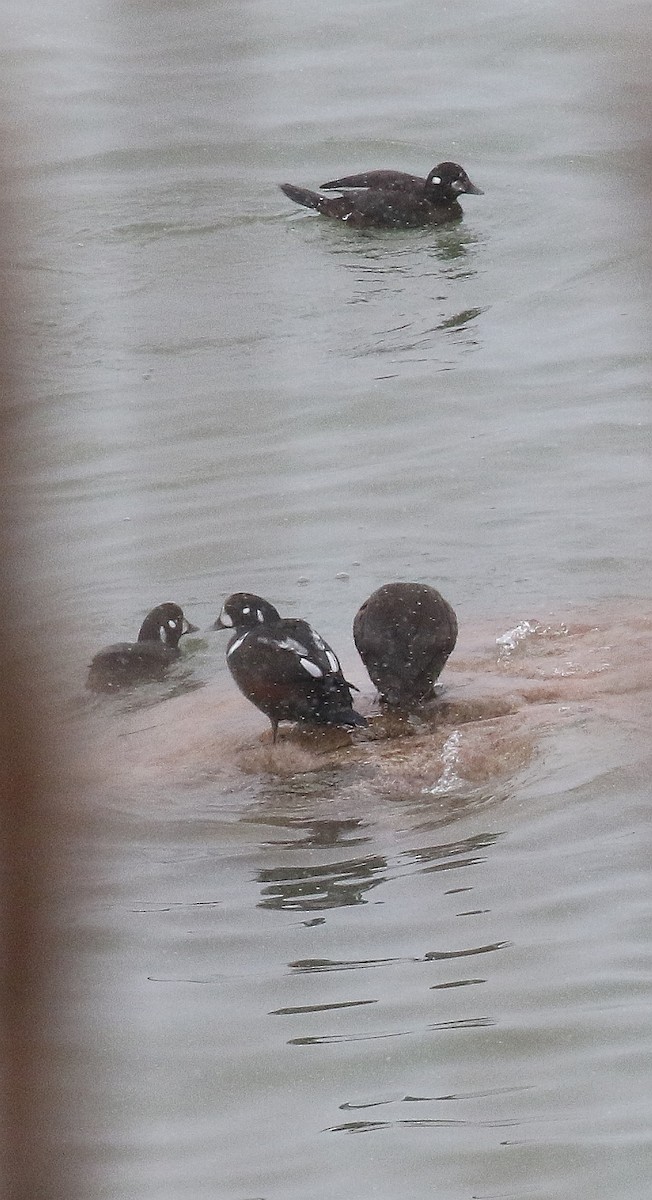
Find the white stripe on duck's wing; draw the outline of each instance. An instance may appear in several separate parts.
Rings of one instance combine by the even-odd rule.
[[[282,638],[269,638],[262,636],[257,640],[276,649],[288,651],[297,657],[302,668],[314,678],[323,678],[325,673],[321,666],[311,658],[311,649],[289,636]]]
[[[338,673],[342,670],[339,662],[336,656],[332,650],[327,647],[325,651],[327,658],[331,668],[334,673]]]
[[[337,657],[321,636],[310,626],[310,632],[315,646],[327,659],[330,669],[335,673],[341,672],[341,666]]]
[[[290,652],[298,661],[303,670],[316,679],[324,677],[324,669],[310,657],[310,648],[305,646],[290,636],[286,636],[282,638],[262,635],[257,636],[257,644],[263,644],[277,650]]]
[[[289,636],[279,637],[260,635],[257,640],[263,644],[268,645],[281,650],[287,650],[301,657],[309,656],[310,649],[296,640]]]
[[[319,666],[308,658],[302,656],[299,660],[303,668],[314,678],[323,678],[323,672]]]

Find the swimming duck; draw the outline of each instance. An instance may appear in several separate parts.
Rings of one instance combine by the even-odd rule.
[[[407,707],[421,704],[434,697],[434,685],[456,643],[458,629],[455,611],[436,589],[421,583],[389,583],[376,590],[363,604],[355,616],[353,628],[354,641],[368,672],[384,703],[391,707]]]
[[[378,227],[398,227],[405,228],[439,224],[459,219],[464,214],[457,198],[462,194],[483,195],[482,191],[473,184],[462,167],[457,163],[441,162],[424,178],[393,170],[374,170],[339,178],[320,185],[323,190],[337,190],[343,194],[336,196],[323,196],[306,188],[286,183],[280,185],[283,192],[296,203],[314,209],[322,215],[341,220],[359,228]]]
[[[197,627],[188,622],[180,606],[174,603],[167,602],[157,606],[148,613],[139,630],[137,641],[113,644],[98,652],[91,661],[86,686],[97,691],[110,691],[148,679],[160,678],[179,655],[178,642],[183,635],[197,631]]]
[[[365,719],[353,710],[350,684],[344,678],[339,661],[331,648],[305,620],[291,618],[282,619],[275,607],[263,598],[251,593],[234,593],[227,598],[212,628],[234,630],[226,651],[227,665],[237,685],[244,695],[269,718],[272,728],[272,742],[276,742],[279,722],[287,720],[348,727],[367,725]]]

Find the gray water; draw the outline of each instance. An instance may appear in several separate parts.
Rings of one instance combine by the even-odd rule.
[[[70,1101],[69,1150],[90,1195],[115,1200],[381,1198],[642,1200],[650,1191],[649,805],[650,619],[649,182],[645,174],[648,5],[374,2],[316,6],[288,0],[9,6],[2,59],[17,147],[13,192],[24,232],[11,257],[31,402],[23,417],[29,458],[14,482],[29,516],[34,619],[54,644],[68,736],[85,746],[89,811],[102,820],[93,837],[75,833],[84,891],[63,915],[73,971],[53,1048]],[[172,598],[205,630],[228,592],[247,588],[312,621],[337,649],[369,712],[374,694],[352,647],[351,620],[362,599],[387,579],[419,579],[439,587],[459,613],[461,640],[444,676],[446,708],[435,728],[349,748],[285,739],[270,751],[265,720],[232,687],[219,634],[194,637],[170,681],[125,698],[89,699],[82,688],[87,661],[102,644],[134,636],[147,609]],[[464,221],[443,231],[360,233],[295,208],[276,188],[382,165],[423,173],[442,158],[459,160],[486,195],[463,198]]]

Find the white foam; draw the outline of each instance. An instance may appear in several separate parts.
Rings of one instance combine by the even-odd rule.
[[[460,730],[454,730],[446,740],[442,748],[441,755],[443,770],[436,784],[422,788],[422,794],[437,795],[445,795],[455,790],[463,782],[457,771],[459,763],[459,750],[461,742],[461,734]]]
[[[496,638],[496,643],[499,648],[501,653],[507,653],[516,649],[528,636],[542,631],[541,625],[536,621],[522,621],[515,627]]]

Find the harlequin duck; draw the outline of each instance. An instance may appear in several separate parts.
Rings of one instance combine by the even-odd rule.
[[[354,620],[353,633],[356,646],[371,678],[377,688],[384,703],[393,707],[408,707],[421,704],[434,696],[434,685],[456,643],[458,628],[454,610],[435,588],[419,583],[390,583],[379,588],[362,605]]]
[[[286,720],[349,727],[366,725],[366,720],[353,710],[350,684],[345,679],[335,653],[305,620],[290,618],[282,619],[274,606],[261,597],[248,593],[234,593],[226,599],[213,629],[233,629],[234,633],[226,652],[227,664],[238,687],[251,702],[269,717],[272,727],[272,741],[276,743],[278,723]]]
[[[358,228],[381,227],[396,227],[405,228],[439,224],[462,218],[463,212],[457,198],[462,194],[484,194],[471,181],[461,166],[450,161],[439,164],[424,178],[392,170],[374,170],[333,180],[321,185],[323,190],[336,190],[342,192],[341,196],[326,197],[308,189],[290,184],[281,184],[281,189],[290,199],[323,215],[344,221]]]
[[[110,691],[142,681],[161,677],[179,654],[178,644],[182,635],[198,631],[197,627],[188,622],[181,608],[175,603],[165,602],[150,611],[141,626],[136,642],[113,644],[98,652],[90,664],[87,686],[95,691]]]

